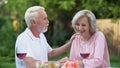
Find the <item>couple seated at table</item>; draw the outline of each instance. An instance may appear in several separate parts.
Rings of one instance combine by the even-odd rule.
[[[82,10],[76,13],[72,20],[72,25],[76,33],[72,36],[69,42],[58,48],[52,49],[48,43],[44,34],[47,30],[48,29],[49,21],[47,18],[47,16],[46,12],[44,8],[40,6],[33,6],[29,8],[28,8],[25,14],[25,19],[27,27],[24,32],[20,34],[17,38],[15,46],[15,51],[16,67],[19,68],[35,68],[38,61],[46,62],[48,61],[48,57],[51,58],[57,57],[65,52],[71,47],[70,54],[69,58],[64,58],[60,60],[59,61],[60,65],[63,65],[69,61],[74,61],[78,62],[80,67],[91,68],[97,68],[95,67],[102,68],[106,68],[110,66],[109,60],[109,56],[107,44],[106,40],[103,33],[98,31],[96,21],[96,19],[94,15],[91,11],[87,10]]]

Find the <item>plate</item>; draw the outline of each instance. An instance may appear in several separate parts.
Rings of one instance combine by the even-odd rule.
[[[47,62],[37,62],[36,67],[37,68],[59,68],[59,63],[56,61],[49,61]]]

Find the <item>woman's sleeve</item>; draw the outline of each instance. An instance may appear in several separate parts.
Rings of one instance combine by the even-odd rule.
[[[103,60],[104,53],[106,44],[106,40],[103,34],[104,33],[99,32],[101,33],[98,33],[96,36],[96,40],[95,38],[94,44],[95,48],[93,58],[91,59],[84,59],[83,61],[85,68],[94,68],[101,65]]]
[[[73,43],[71,47],[69,59],[72,60],[76,59],[75,58],[74,52],[75,54],[74,50]]]

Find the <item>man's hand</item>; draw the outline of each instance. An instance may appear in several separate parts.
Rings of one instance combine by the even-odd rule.
[[[79,36],[79,33],[76,33],[72,35],[70,39],[71,42],[75,39],[78,34]]]
[[[38,62],[31,57],[26,57],[25,56],[24,61],[26,65],[26,68],[36,68],[36,62]]]
[[[69,61],[69,58],[67,57],[65,57],[63,58],[58,61],[61,67],[62,66],[63,66],[65,62]]]

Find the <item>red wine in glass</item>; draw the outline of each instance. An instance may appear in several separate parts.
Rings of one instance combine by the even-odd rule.
[[[26,57],[26,53],[17,53],[17,57],[20,59],[24,59]]]
[[[90,54],[91,53],[80,53],[80,55],[84,58],[88,58]]]

